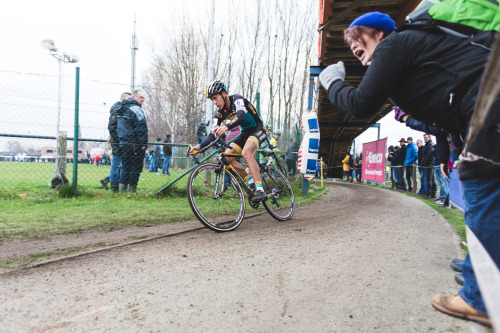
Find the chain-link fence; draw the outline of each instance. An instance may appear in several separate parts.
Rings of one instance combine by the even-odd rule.
[[[54,181],[60,173],[71,183],[77,182],[78,186],[90,190],[104,190],[102,180],[110,175],[112,157],[110,144],[108,142],[109,133],[107,129],[111,106],[118,101],[122,93],[131,90],[128,85],[97,81],[83,77],[79,77],[79,86],[76,85],[77,78],[75,73],[56,76],[8,71],[0,71],[0,93],[2,100],[0,107],[2,118],[0,125],[0,188],[9,193],[45,191],[54,187]],[[168,158],[163,154],[155,160],[156,169],[151,168],[152,162],[149,152],[154,145],[166,145],[162,143],[150,143],[144,155],[142,171],[137,190],[155,193],[190,168],[193,162],[186,157],[188,143],[176,143],[174,138],[172,146],[169,177],[163,167]],[[295,139],[300,143],[297,124],[286,130],[275,120],[274,127],[282,133],[277,139],[278,149],[284,154]],[[63,133],[63,140],[57,141],[58,133]],[[77,113],[79,126],[75,126],[76,122]],[[78,109],[75,102],[78,98]]]

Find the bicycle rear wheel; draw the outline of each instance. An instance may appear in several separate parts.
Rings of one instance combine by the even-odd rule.
[[[262,183],[264,190],[268,195],[269,199],[262,202],[265,208],[271,216],[280,221],[284,221],[290,219],[294,213],[294,197],[292,188],[286,176],[275,167],[268,166],[261,170]]]
[[[244,218],[245,208],[245,200],[242,189],[233,175],[227,172],[225,173],[229,178],[229,184],[223,191],[224,185],[224,179],[222,172],[216,173],[216,171],[220,166],[215,163],[203,163],[196,167],[189,176],[187,185],[188,201],[195,215],[202,224],[211,229],[220,232],[233,230],[237,228]]]

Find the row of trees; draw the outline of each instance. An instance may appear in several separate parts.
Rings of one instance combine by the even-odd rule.
[[[263,120],[274,128],[286,133],[293,130],[298,119],[307,106],[309,66],[317,61],[315,46],[317,38],[317,1],[313,0],[296,1],[282,0],[257,0],[243,3],[239,1],[227,1],[216,8],[216,17],[214,61],[214,77],[226,83],[230,94],[241,94],[255,104],[257,92],[261,97],[260,109]],[[152,60],[151,65],[143,78],[143,88],[148,96],[145,108],[147,114],[150,131],[150,138],[163,137],[168,133],[172,134],[176,142],[195,142],[195,131],[200,119],[205,116],[208,48],[208,22],[201,22],[185,14],[173,15],[163,34],[161,45],[152,47]]]

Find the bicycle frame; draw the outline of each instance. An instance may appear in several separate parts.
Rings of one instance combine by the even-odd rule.
[[[248,195],[253,196],[253,193],[248,185],[238,172],[236,172],[229,162],[225,157],[242,157],[242,154],[234,154],[226,153],[225,150],[227,148],[232,149],[232,147],[226,144],[224,136],[221,136],[210,144],[204,148],[197,153],[201,153],[213,147],[219,152],[218,164],[222,167],[221,172],[216,172],[216,185],[214,189],[214,199],[218,198],[224,194],[224,186],[222,186],[222,191],[218,195],[220,177],[222,173],[224,177],[226,172],[230,172],[244,188]],[[275,180],[267,171],[265,166],[263,166],[258,162],[260,174],[265,172],[271,177],[269,177],[279,189],[278,191],[268,194],[268,198],[270,198],[277,194],[283,192],[283,190],[279,184]],[[201,163],[196,156],[192,156],[193,160],[198,164],[202,164]],[[281,171],[286,175],[286,174],[282,169],[281,164],[278,163]],[[272,153],[276,160],[276,156],[273,151]],[[267,182],[263,180],[267,186]]]

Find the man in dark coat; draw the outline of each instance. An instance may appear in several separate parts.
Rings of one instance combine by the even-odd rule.
[[[206,119],[204,118],[202,118],[200,123],[197,129],[197,134],[198,142],[200,145],[207,136]]]
[[[128,191],[135,192],[143,166],[143,159],[147,147],[148,137],[148,128],[144,112],[141,106],[145,99],[142,91],[135,90],[132,97],[123,101],[121,107],[117,112],[117,130],[120,142],[120,147],[122,154],[122,170],[119,183],[119,191],[124,192]]]
[[[295,175],[296,169],[298,158],[298,154],[299,147],[297,143],[297,140],[293,139],[292,144],[288,150],[285,156],[285,160],[288,170],[288,171],[291,175]]]
[[[105,189],[108,189],[107,183],[110,182],[111,188],[115,193],[119,191],[119,186],[120,174],[122,163],[122,154],[120,148],[120,144],[119,137],[117,131],[117,112],[120,108],[123,100],[128,98],[132,95],[128,92],[121,93],[120,101],[118,101],[112,106],[110,110],[110,114],[108,124],[109,138],[109,142],[111,145],[112,153],[112,157],[110,173],[108,177],[101,179],[101,183]]]
[[[430,135],[426,133],[423,137],[425,142],[425,144],[422,152],[422,156],[421,163],[422,161],[422,166],[425,170],[426,191],[424,195],[427,198],[435,198],[437,190],[435,177],[434,170],[434,161],[435,159],[432,153],[433,147],[433,142]]]
[[[170,176],[170,174],[169,170],[171,161],[172,153],[172,146],[168,145],[164,145],[163,147],[164,157],[165,159],[162,171],[162,175]],[[167,134],[164,143],[168,144],[172,143],[171,136],[171,134]]]
[[[400,143],[400,148],[397,152],[395,158],[395,164],[397,175],[397,189],[405,191],[407,190],[406,184],[404,176],[405,169],[404,168],[404,162],[406,155],[407,148],[406,144],[406,140],[403,138],[401,138]]]

